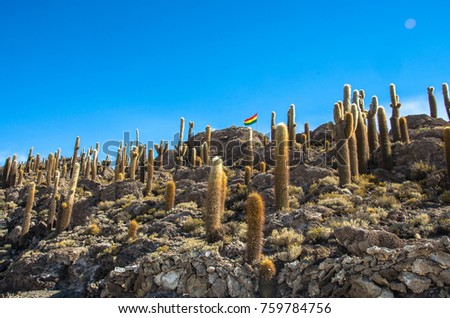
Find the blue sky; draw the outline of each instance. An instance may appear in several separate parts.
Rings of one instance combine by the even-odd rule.
[[[170,139],[178,130],[180,116],[194,121],[198,132],[208,124],[219,129],[234,125],[242,126],[242,120],[259,112],[259,131],[269,132],[270,114],[274,109],[278,115],[277,121],[284,121],[291,102],[297,106],[297,123],[300,128],[306,120],[313,127],[332,119],[332,103],[342,98],[342,86],[347,83],[366,90],[366,105],[375,93],[383,106],[388,106],[390,82],[396,83],[402,104],[402,114],[428,111],[426,87],[435,85],[440,115],[446,118],[440,90],[442,82],[450,81],[449,1],[233,1],[116,1],[112,0],[44,1],[0,0],[0,102],[2,114],[0,149],[0,163],[15,152],[23,158],[31,145],[43,156],[61,147],[64,155],[71,155],[75,137],[80,135],[82,147],[87,148],[97,142],[122,139],[125,131],[133,133],[139,127],[142,140]],[[415,27],[405,26],[407,19],[415,19]]]

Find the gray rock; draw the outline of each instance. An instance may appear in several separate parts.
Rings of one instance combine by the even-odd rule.
[[[13,245],[18,245],[22,229],[23,228],[19,225],[17,225],[6,237],[6,242]]]
[[[408,272],[402,272],[401,274],[400,272],[398,279],[402,282],[411,290],[416,294],[420,294],[429,289],[429,288],[431,284],[431,280],[428,278],[419,276],[415,274]]]
[[[428,275],[426,274],[432,273],[436,275],[440,273],[442,269],[439,268],[438,264],[432,261],[424,259],[419,258],[414,261],[411,269],[413,273],[420,275]]]
[[[180,280],[181,272],[177,270],[174,270],[162,275],[161,280],[161,286],[167,290],[174,290],[177,288],[179,280]]]
[[[438,251],[430,255],[430,258],[434,261],[438,263],[447,268],[450,267],[450,254],[440,251]]]
[[[375,298],[381,296],[382,292],[382,288],[371,281],[365,277],[359,276],[358,276],[351,281],[351,286],[349,292],[348,292],[350,297],[363,298]]]
[[[206,278],[207,277],[200,277],[195,275],[191,275],[187,280],[186,285],[187,292],[190,298],[191,297],[205,297],[206,294],[208,289],[208,282]]]

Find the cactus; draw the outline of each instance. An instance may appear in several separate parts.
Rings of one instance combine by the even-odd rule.
[[[337,154],[336,152],[338,170],[339,180],[339,185],[343,186],[351,183],[350,157],[348,143],[348,139],[351,135],[353,131],[353,116],[350,112],[344,113],[344,107],[342,103],[335,103],[334,108],[334,116],[336,132],[337,143],[336,144]]]
[[[89,180],[91,177],[91,171],[92,167],[91,158],[92,157],[88,156],[86,162],[86,167],[84,175],[85,178]]]
[[[37,186],[41,185],[43,172],[42,173],[42,169],[39,169],[37,173],[36,180],[36,185],[39,185]]]
[[[433,118],[437,118],[437,104],[436,99],[434,95],[434,87],[431,86],[427,88],[429,105],[430,109],[430,116]]]
[[[364,115],[361,110],[358,114],[358,122],[356,132],[357,147],[358,163],[358,169],[359,173],[364,174],[368,173],[369,150],[368,139],[367,128],[365,122]]]
[[[147,196],[151,194],[152,190],[152,186],[154,171],[154,156],[153,149],[149,149],[148,153],[147,170],[147,180],[146,189],[145,193]]]
[[[447,168],[448,181],[450,182],[450,127],[446,127],[444,130],[444,134],[445,152],[445,156]]]
[[[401,140],[403,143],[408,144],[410,143],[409,133],[407,124],[407,120],[406,117],[401,117],[399,121],[400,124]]]
[[[173,180],[171,180],[166,184],[165,199],[165,210],[168,211],[174,208],[175,200],[175,194],[176,186]]]
[[[29,151],[29,152],[26,163],[25,170],[26,173],[30,173],[31,169],[31,165],[33,158],[33,147],[31,147]]]
[[[9,170],[7,182],[7,187],[14,187],[16,184],[17,171],[18,167],[17,161],[16,157],[18,156],[14,155],[12,161],[11,166]]]
[[[71,220],[73,204],[74,204],[75,193],[77,185],[79,175],[80,167],[80,163],[76,163],[73,170],[73,174],[69,185],[69,189],[68,194],[66,200],[62,204],[63,209],[61,215],[61,219],[62,220],[58,221],[57,233],[60,233],[68,228]]]
[[[382,157],[381,161],[381,165],[384,169],[388,170],[392,170],[393,166],[392,159],[391,146],[387,124],[386,116],[384,108],[381,105],[378,109],[378,121],[380,136],[381,155]]]
[[[266,168],[267,170],[266,163],[262,161],[261,160],[259,167],[261,169],[259,169],[261,173],[266,173]]]
[[[49,187],[51,183],[52,172],[52,168],[54,157],[53,153],[50,153],[48,157],[46,169],[46,183],[47,187]]]
[[[247,128],[247,138],[246,143],[245,154],[243,162],[245,166],[248,166],[253,167],[254,160],[253,143],[253,131],[251,127]]]
[[[184,161],[184,156],[186,155],[187,151],[187,145],[183,144],[183,140],[185,124],[185,119],[181,116],[180,123],[180,131],[178,145],[179,146],[175,146],[176,158],[176,163],[178,166],[182,166]]]
[[[56,171],[58,170],[59,166],[61,153],[61,149],[59,148],[58,148],[56,153],[55,156],[55,165],[53,173],[53,177],[57,176],[56,175]]]
[[[276,132],[276,145],[274,177],[275,181],[275,206],[277,210],[285,209],[289,209],[289,196],[288,191],[289,173],[288,166],[289,162],[288,151],[288,130],[286,125],[282,123],[277,125]]]
[[[17,184],[18,186],[22,186],[23,182],[24,172],[24,170],[22,166],[20,166],[18,172],[19,170],[18,175],[18,179]]]
[[[245,185],[249,185],[252,177],[252,168],[249,166],[245,166]]]
[[[261,260],[261,256],[263,244],[263,234],[265,218],[264,204],[262,198],[258,193],[254,192],[249,195],[246,201],[246,211],[247,233],[247,260],[250,264],[259,263]]]
[[[295,105],[293,104],[291,104],[289,108],[288,115],[288,127],[287,125],[288,133],[289,147],[293,148],[294,147],[296,146],[296,132],[295,113]]]
[[[350,137],[348,139],[348,144],[349,150],[350,160],[351,176],[357,178],[359,175],[358,151],[357,145],[356,132],[358,122],[359,112],[359,107],[358,105],[353,103],[351,106],[351,112],[353,121],[352,130]]]
[[[133,241],[133,240],[137,239],[137,232],[139,227],[139,223],[134,219],[130,222],[128,229],[128,234],[127,236],[129,241]]]
[[[159,147],[156,143],[154,146],[158,154],[159,171],[160,170],[162,170],[164,165],[164,154],[167,152],[168,148],[168,143],[164,143],[164,141],[161,141]]]
[[[97,177],[97,173],[98,159],[98,150],[96,149],[93,150],[92,165],[91,173],[92,175],[92,180],[94,180],[95,181]]]
[[[276,268],[273,262],[269,259],[265,259],[259,266],[259,279],[260,291],[261,297],[266,298],[270,298],[274,297],[275,292],[276,288],[275,287],[275,283],[274,279],[276,274]]]
[[[191,150],[190,155],[190,164],[192,167],[196,167],[197,163],[196,161],[197,157],[196,149],[194,146]]]
[[[271,140],[272,142],[275,141],[276,124],[276,112],[272,111],[271,116]]]
[[[40,156],[39,152],[36,156],[34,167],[33,169],[35,173],[37,173],[40,166]]]
[[[139,179],[141,183],[144,183],[145,181],[145,171],[146,153],[146,146],[144,145],[140,145],[139,148]]]
[[[10,172],[11,163],[11,159],[12,158],[8,157],[5,162],[4,167],[3,165],[2,178],[2,183],[4,187],[7,187],[8,178],[9,170]]]
[[[26,240],[26,236],[28,233],[30,228],[31,218],[31,214],[34,201],[35,193],[35,183],[31,182],[28,189],[27,196],[27,203],[25,209],[23,210],[22,229],[19,241],[19,246],[24,246]]]
[[[86,153],[84,152],[83,151],[80,157],[80,173],[81,175],[85,175],[86,167]]]
[[[392,135],[393,135],[393,141],[395,142],[400,140],[400,128],[399,124],[400,112],[401,103],[399,102],[399,98],[397,94],[396,93],[396,89],[395,85],[391,83],[390,86],[390,95],[391,103],[390,105],[392,109],[392,117],[390,118]]]
[[[201,157],[199,156],[197,156],[196,160],[196,164],[194,164],[198,167],[202,167],[203,162]]]
[[[121,147],[119,147],[117,153],[115,168],[115,181],[119,180],[119,176],[121,172],[122,158],[122,151]]]
[[[129,177],[131,180],[135,180],[135,175],[136,167],[138,156],[138,150],[136,147],[131,151],[130,155],[131,157],[129,171]]]
[[[448,117],[449,121],[450,119],[450,103],[449,90],[447,82],[442,84],[442,88],[444,103]]]
[[[208,166],[211,164],[210,161],[210,156],[211,138],[211,129],[210,125],[207,125],[205,131],[205,140],[206,146],[204,146],[204,153],[203,151],[204,157],[202,157],[203,163]]]
[[[189,124],[188,139],[189,140],[191,140],[192,139],[194,135],[193,131],[194,127],[194,122],[190,121]]]
[[[307,146],[307,136],[304,132],[302,135],[301,133],[301,142],[303,150],[303,156],[304,160],[308,159],[309,157],[309,150]]]
[[[78,152],[80,145],[79,147],[80,142],[80,138],[81,137],[77,136],[74,148],[74,152],[73,154],[71,167],[70,178],[72,178],[73,174],[74,167],[76,162],[77,162],[77,156]]]
[[[204,216],[205,228],[208,242],[212,243],[221,239],[222,233],[222,227],[221,220],[224,210],[224,197],[225,193],[224,186],[224,173],[222,164],[222,160],[218,157],[213,157],[208,183],[208,186],[204,210]]]
[[[55,177],[54,180],[54,185],[51,199],[49,207],[49,211],[47,225],[48,230],[51,230],[53,226],[56,213],[57,200],[59,196],[58,191],[60,175],[59,171],[56,171]]]
[[[376,96],[373,96],[369,111],[367,113],[367,126],[368,134],[369,152],[372,157],[375,151],[379,146],[378,135],[377,129],[376,118],[378,107],[378,100]]]
[[[359,92],[359,107],[361,112],[365,112],[365,104],[364,100],[365,96],[365,92],[362,88]]]
[[[309,149],[310,147],[311,140],[310,139],[310,130],[309,123],[305,123],[304,126],[304,133],[306,136],[306,148]]]
[[[67,163],[64,163],[61,174],[61,178],[65,178],[65,177],[67,173]]]
[[[342,105],[344,114],[351,111],[351,87],[349,84],[345,84],[343,93],[344,91],[343,103]]]
[[[220,206],[222,210],[221,213],[222,216],[223,214],[225,209],[225,205],[227,196],[227,186],[228,178],[225,172],[226,171],[223,171],[222,175],[222,179],[221,198],[221,204]]]

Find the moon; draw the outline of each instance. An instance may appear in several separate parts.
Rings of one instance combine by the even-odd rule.
[[[405,28],[409,30],[414,29],[416,25],[416,20],[412,18],[410,18],[406,20],[404,24]]]

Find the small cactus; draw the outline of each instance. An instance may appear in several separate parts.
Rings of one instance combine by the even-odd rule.
[[[401,140],[403,143],[408,144],[410,143],[409,133],[407,124],[407,120],[406,117],[401,117],[399,121],[400,124]]]
[[[259,166],[261,174],[262,173],[266,173],[266,171],[267,167],[265,162],[261,161]]]
[[[382,158],[381,161],[381,165],[384,169],[388,170],[392,170],[393,167],[391,146],[387,124],[386,116],[384,108],[380,106],[377,111],[378,115],[378,122],[380,135],[381,153]]]
[[[61,219],[58,223],[57,233],[60,233],[68,228],[71,220],[73,204],[74,204],[75,194],[76,189],[80,170],[80,164],[76,163],[73,170],[73,174],[69,186],[69,191],[65,202],[63,202],[63,209],[61,215]]]
[[[288,130],[286,125],[282,123],[277,125],[276,132],[276,142],[275,165],[274,173],[275,183],[275,206],[277,210],[285,209],[289,209],[289,195],[288,191],[289,173],[288,164],[289,166],[288,151]]]
[[[274,297],[275,291],[275,283],[274,279],[276,275],[276,268],[273,262],[269,259],[264,259],[266,260],[262,261],[259,267],[259,279],[260,291],[261,297],[266,298],[270,298]]]
[[[22,229],[19,241],[19,246],[24,246],[26,240],[26,236],[28,233],[30,228],[31,218],[31,214],[34,201],[35,193],[35,183],[31,182],[29,186],[27,194],[27,203],[25,209],[23,210]]]
[[[128,231],[128,235],[127,236],[129,241],[133,241],[137,239],[137,232],[139,227],[139,223],[134,219],[129,223]]]
[[[262,198],[258,193],[254,192],[249,195],[246,201],[246,211],[247,233],[247,260],[250,264],[259,263],[261,259],[261,256],[263,244],[263,234],[265,218],[264,204]]]
[[[165,198],[165,210],[168,211],[174,208],[175,202],[175,196],[176,186],[173,180],[169,180],[166,185]]]
[[[249,166],[245,166],[245,176],[244,181],[245,179],[245,185],[249,185],[251,181],[252,177],[252,168]]]
[[[437,118],[437,104],[436,99],[434,95],[434,87],[431,86],[427,88],[429,105],[430,109],[430,116],[433,118]]]

